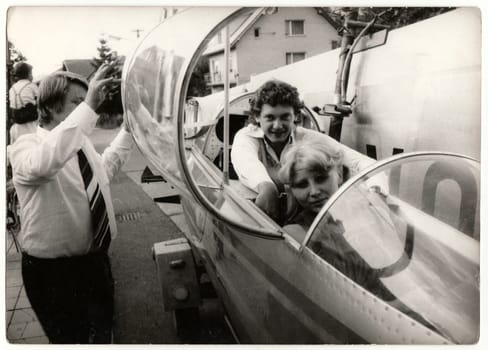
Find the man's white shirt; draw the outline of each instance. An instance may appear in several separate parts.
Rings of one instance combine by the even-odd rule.
[[[86,103],[81,103],[64,121],[50,131],[39,127],[36,133],[23,135],[13,144],[7,150],[12,166],[13,180],[21,206],[21,233],[20,237],[22,249],[32,256],[47,258],[82,255],[90,251],[93,236],[91,224],[91,215],[87,195],[79,168],[77,152],[82,148],[104,195],[113,239],[117,232],[114,212],[110,193],[109,182],[127,159],[133,145],[132,136],[122,129],[102,155],[98,154],[91,142],[87,137],[94,129],[98,116]]]

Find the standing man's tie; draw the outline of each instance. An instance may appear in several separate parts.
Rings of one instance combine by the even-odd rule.
[[[98,247],[104,251],[108,250],[111,240],[111,235],[109,221],[105,201],[99,185],[96,178],[93,175],[93,171],[83,151],[80,149],[78,152],[78,159],[81,173],[86,190],[88,195],[92,217],[93,237],[93,243],[94,247]]]

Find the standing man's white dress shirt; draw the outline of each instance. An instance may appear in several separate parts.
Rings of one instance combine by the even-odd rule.
[[[84,101],[62,122],[49,132],[39,126],[36,133],[21,136],[14,145],[9,146],[8,152],[12,165],[14,182],[20,202],[24,204],[21,209],[21,245],[24,251],[30,255],[42,258],[83,255],[89,251],[93,239],[92,235],[91,216],[87,196],[79,168],[77,152],[82,148],[98,181],[105,199],[112,235],[116,235],[116,226],[109,186],[110,180],[126,160],[133,144],[131,135],[122,128],[119,133],[102,155],[98,154],[87,137],[95,126],[98,116]]]
[[[12,144],[21,136],[25,134],[35,133],[37,131],[38,123],[37,121],[32,121],[22,124],[14,123],[11,127],[9,131],[10,140],[10,144]]]

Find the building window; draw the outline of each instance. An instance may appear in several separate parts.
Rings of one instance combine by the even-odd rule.
[[[331,40],[331,49],[333,50],[339,47],[340,47],[339,42],[336,40]]]
[[[218,81],[222,80],[221,79],[220,65],[218,59],[213,59],[212,61],[211,59],[211,64],[212,82]]]
[[[256,27],[255,29],[254,27],[254,37],[257,38],[260,36],[260,27]]]
[[[285,35],[290,36],[304,35],[304,20],[285,20]]]
[[[305,52],[290,52],[286,53],[286,65],[291,64],[305,59]]]
[[[222,31],[219,31],[217,35],[217,41],[219,44],[223,42],[222,33],[223,35]]]
[[[220,67],[219,67],[220,65],[218,60],[212,60],[212,68],[213,72],[218,72],[220,71]]]

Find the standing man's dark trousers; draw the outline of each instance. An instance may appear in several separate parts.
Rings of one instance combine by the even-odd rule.
[[[24,253],[22,259],[22,274],[27,296],[50,342],[66,344],[111,343],[114,305],[114,287],[109,258],[106,253],[99,252],[83,256],[51,259],[42,259],[30,256]]]

